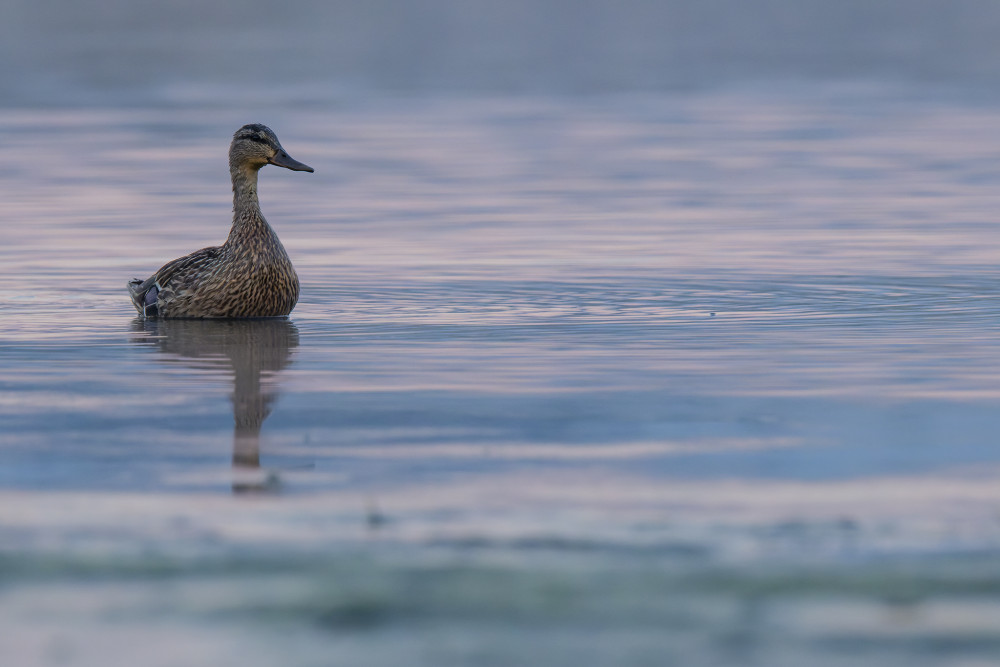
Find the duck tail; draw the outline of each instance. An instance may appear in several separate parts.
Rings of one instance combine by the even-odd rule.
[[[152,279],[144,281],[140,279],[132,279],[127,284],[128,290],[133,304],[140,316],[144,319],[154,319],[158,316],[157,299],[159,290],[157,284]]]

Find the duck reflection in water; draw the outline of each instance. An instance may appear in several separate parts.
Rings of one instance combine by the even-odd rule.
[[[279,480],[276,474],[258,475],[239,474],[260,470],[260,430],[279,393],[276,374],[290,365],[292,352],[299,344],[298,329],[286,318],[232,320],[134,320],[132,327],[134,332],[147,334],[133,338],[135,343],[155,345],[165,362],[180,362],[192,368],[216,370],[233,374],[232,399],[234,422],[232,463],[235,471],[233,491],[239,493],[269,492],[277,490]]]

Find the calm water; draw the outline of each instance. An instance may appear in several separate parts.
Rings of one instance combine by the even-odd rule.
[[[0,189],[4,209],[0,267],[0,663],[14,665],[761,665],[991,665],[1000,657],[1000,217],[1000,104],[951,101],[898,89],[802,85],[790,88],[568,98],[427,95],[352,102],[309,94],[254,111],[184,99],[157,108],[0,108],[0,142],[8,159]],[[267,168],[261,174],[262,207],[299,269],[303,298],[287,322],[137,322],[123,285],[173,258],[226,237],[231,205],[225,152],[234,129],[253,121],[269,123],[292,155],[316,168],[314,175]]]

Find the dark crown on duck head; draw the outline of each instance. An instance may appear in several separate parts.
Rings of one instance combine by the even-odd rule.
[[[264,124],[246,124],[237,131],[233,136],[234,142],[245,140],[275,147],[281,147],[275,133]]]
[[[262,124],[247,124],[240,128],[234,135],[230,150],[230,164],[248,163],[259,169],[266,164],[272,164],[292,170],[314,172],[312,168],[290,157],[282,147],[275,133],[269,128]]]

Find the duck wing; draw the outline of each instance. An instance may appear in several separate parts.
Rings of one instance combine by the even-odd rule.
[[[128,288],[133,305],[144,318],[156,318],[160,313],[160,308],[176,298],[187,296],[216,272],[222,251],[222,247],[208,247],[171,261],[164,265],[146,280],[136,279],[129,281]]]

